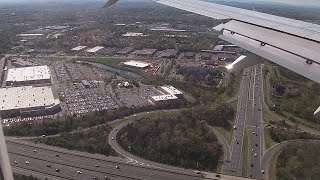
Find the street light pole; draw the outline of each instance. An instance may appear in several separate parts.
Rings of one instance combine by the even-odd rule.
[[[0,118],[0,162],[1,174],[0,179],[5,180],[13,180],[13,176],[9,159],[6,145],[3,131],[1,117]]]

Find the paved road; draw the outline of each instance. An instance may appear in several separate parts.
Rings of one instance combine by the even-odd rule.
[[[310,142],[315,142],[319,143],[320,141],[320,140],[315,140],[301,139],[297,139],[295,140],[285,141],[274,145],[267,150],[264,154],[261,160],[261,168],[264,169],[265,173],[263,176],[263,179],[269,179],[269,172],[270,162],[271,160],[274,156],[276,152],[280,151],[283,147],[287,145],[296,143],[301,142],[299,143]]]
[[[247,121],[246,128],[248,136],[248,173],[249,177],[257,179],[262,179],[261,166],[261,159],[263,150],[262,149],[264,143],[263,140],[263,131],[262,108],[263,94],[262,89],[263,81],[262,72],[262,68],[260,64],[251,68],[250,82],[249,95],[249,100],[247,106]]]
[[[242,77],[240,88],[239,98],[237,108],[237,112],[235,121],[235,125],[236,129],[233,132],[232,138],[230,146],[231,151],[230,152],[230,163],[226,165],[226,173],[231,174],[229,175],[241,176],[242,174],[242,154],[243,136],[245,124],[245,120],[247,115],[247,108],[249,85],[250,78],[249,74],[250,72],[250,68],[246,68],[243,72]]]
[[[41,178],[46,177],[54,177],[54,179],[83,179],[87,180],[96,177],[99,179],[105,179],[105,176],[115,179],[175,179],[179,180],[190,179],[203,179],[201,176],[192,172],[187,170],[178,172],[173,170],[168,170],[156,168],[141,164],[136,164],[129,162],[125,159],[112,157],[108,157],[86,153],[71,151],[59,148],[42,145],[36,145],[28,142],[16,141],[11,140],[7,142],[10,160],[14,172],[19,172],[27,175],[31,174]],[[56,168],[60,170],[60,172],[55,172]],[[117,165],[121,169],[115,169]],[[81,170],[82,174],[76,172]],[[25,164],[27,160],[30,164]],[[37,153],[33,151],[37,149]],[[59,154],[59,158],[55,156]],[[13,162],[17,160],[17,164]],[[47,167],[47,165],[51,165],[51,167]],[[99,164],[99,168],[95,166]]]
[[[132,122],[126,122],[121,124],[116,127],[110,132],[108,140],[110,145],[111,145],[114,150],[127,159],[127,162],[129,162],[146,166],[157,169],[159,169],[167,171],[173,171],[177,173],[187,174],[191,175],[196,174],[196,171],[172,166],[155,162],[150,161],[137,156],[130,153],[124,150],[117,142],[117,134],[121,128],[125,127],[127,124]],[[214,173],[202,172],[202,175],[204,175],[206,179],[216,179],[216,174]],[[246,179],[244,178],[231,176],[225,175],[219,175],[224,179]]]
[[[212,126],[210,126],[208,125],[210,130],[215,134],[222,145],[223,146],[224,154],[224,161],[222,166],[221,169],[222,172],[225,172],[226,163],[230,162],[230,147],[228,142],[222,134]]]

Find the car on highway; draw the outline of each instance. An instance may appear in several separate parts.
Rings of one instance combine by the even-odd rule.
[[[49,168],[53,167],[49,164],[45,165]]]
[[[255,152],[254,157],[257,157],[257,154]]]
[[[254,130],[252,133],[253,134],[255,134]]]
[[[118,166],[116,166],[116,169],[120,169],[120,167]]]
[[[78,174],[82,174],[82,172],[78,170],[77,173]]]
[[[100,167],[97,163],[95,166],[96,167]]]
[[[238,128],[235,126],[233,126],[233,129],[236,130]]]
[[[114,140],[113,136],[111,139]]]
[[[56,156],[57,157],[59,157],[58,153]]]
[[[46,137],[47,136],[43,134],[42,137]]]
[[[264,174],[264,170],[262,168],[261,173]]]
[[[94,176],[93,179],[98,179],[98,178]]]
[[[55,169],[56,172],[60,172],[60,169]]]
[[[29,161],[25,161],[25,164],[30,164],[30,162]]]
[[[14,164],[18,164],[18,162],[16,161],[14,161]]]
[[[33,150],[34,153],[38,152],[36,151],[38,150]]]

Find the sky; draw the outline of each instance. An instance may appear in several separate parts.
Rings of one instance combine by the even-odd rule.
[[[301,5],[305,6],[306,5],[311,6],[315,6],[320,7],[320,0],[208,0],[211,1],[220,1],[239,2],[261,2],[283,3],[292,5],[296,5],[301,6]],[[21,3],[26,2],[30,3],[31,1],[34,2],[44,2],[48,1],[53,2],[69,2],[73,1],[74,2],[79,1],[77,2],[85,1],[102,2],[107,0],[0,0],[0,3]],[[129,0],[132,1],[142,1],[140,0]]]

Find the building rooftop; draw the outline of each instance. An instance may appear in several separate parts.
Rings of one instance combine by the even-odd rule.
[[[131,47],[127,47],[117,52],[117,54],[128,54],[134,50],[135,49]]]
[[[78,46],[70,50],[74,51],[78,51],[82,50],[88,46]]]
[[[141,68],[145,68],[149,66],[150,66],[150,64],[139,61],[135,61],[131,60],[132,61],[128,61],[123,63],[124,65],[136,67]]]
[[[173,87],[173,86],[168,85],[166,86],[161,86],[160,88],[164,90],[166,92],[171,95],[179,95],[183,94],[181,91]]]
[[[51,78],[50,71],[48,66],[33,66],[31,67],[18,68],[10,69],[8,71],[8,75],[6,81],[13,82],[32,81],[39,80],[50,79]]]
[[[177,56],[178,52],[178,50],[172,49],[168,49],[166,50],[161,53],[161,57],[173,57]]]
[[[0,111],[8,110],[21,109],[29,108],[42,107],[47,107],[52,106],[55,104],[59,104],[59,100],[55,100],[50,86],[40,87],[24,86],[24,87],[2,88],[0,88]]]
[[[88,49],[87,52],[92,53],[94,53],[104,48],[103,46],[97,46],[91,49]]]
[[[155,96],[151,96],[151,98],[155,101],[160,101],[173,100],[178,99],[178,97],[174,95],[168,94],[170,95],[163,95]]]
[[[152,55],[158,50],[156,49],[143,49],[141,50],[137,50],[136,53],[138,55]]]

